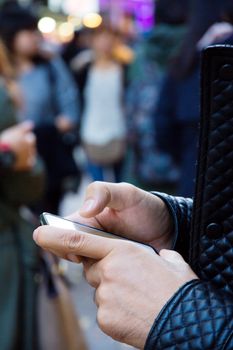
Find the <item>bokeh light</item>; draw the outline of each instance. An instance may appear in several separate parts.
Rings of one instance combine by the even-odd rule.
[[[49,17],[44,17],[40,19],[38,23],[38,28],[41,32],[45,34],[52,33],[56,28],[56,22],[53,18]]]
[[[67,21],[72,24],[75,29],[77,29],[81,27],[82,25],[82,19],[80,17],[68,16],[68,17]]]
[[[59,25],[58,32],[60,39],[64,42],[66,42],[72,39],[74,34],[74,25],[72,23],[68,22],[64,22]]]
[[[101,25],[102,21],[102,17],[97,13],[90,13],[86,15],[85,15],[83,19],[83,24],[85,27],[92,28],[96,28]]]

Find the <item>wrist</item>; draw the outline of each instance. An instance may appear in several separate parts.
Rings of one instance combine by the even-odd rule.
[[[157,200],[161,203],[159,203],[160,211],[160,218],[159,222],[161,223],[161,229],[160,229],[162,234],[161,237],[161,242],[157,242],[159,243],[159,245],[158,249],[171,249],[173,244],[174,236],[174,225],[172,217],[168,209],[166,204],[161,198],[157,196]]]

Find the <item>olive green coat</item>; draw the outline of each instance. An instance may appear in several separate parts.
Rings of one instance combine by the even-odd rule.
[[[20,211],[21,206],[36,200],[41,196],[43,187],[43,172],[41,167],[38,163],[31,172],[22,172],[6,171],[0,173],[0,350],[31,350],[37,349],[38,339],[37,340],[36,313],[36,303],[37,279],[39,268],[39,259],[38,250],[32,239],[33,225],[21,216]],[[15,114],[13,105],[2,82],[0,82],[0,132],[16,123]]]

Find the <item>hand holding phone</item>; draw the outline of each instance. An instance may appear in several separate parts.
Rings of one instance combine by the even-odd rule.
[[[77,222],[72,221],[49,213],[43,213],[40,217],[40,221],[42,225],[48,225],[62,229],[69,230],[73,230],[81,232],[95,235],[111,239],[126,240],[131,241],[137,244],[138,244],[154,253],[156,252],[155,249],[148,245],[135,241],[129,240],[125,238],[93,227]]]

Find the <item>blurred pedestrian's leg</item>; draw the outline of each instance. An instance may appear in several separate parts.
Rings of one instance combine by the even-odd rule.
[[[124,162],[123,160],[122,160],[120,160],[120,161],[116,163],[113,165],[114,179],[116,183],[118,183],[122,181],[123,179]]]
[[[94,181],[104,181],[104,170],[102,166],[91,162],[92,161],[88,161],[87,168],[88,172],[93,180]]]

